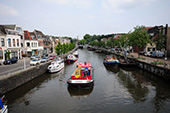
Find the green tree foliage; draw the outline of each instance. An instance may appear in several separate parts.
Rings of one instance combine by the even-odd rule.
[[[75,48],[75,43],[71,43],[67,44],[69,43],[64,44],[66,43],[62,44],[59,42],[58,43],[55,49],[56,49],[56,51],[57,55],[61,55],[63,53],[64,54],[70,51]]]
[[[152,41],[156,44],[156,48],[157,50],[166,49],[166,44],[167,36],[161,34],[164,34],[162,33],[163,31],[162,29],[160,32],[159,30],[158,37]]]
[[[61,41],[59,41],[55,49],[56,49],[57,56],[58,55],[60,55],[62,50],[62,46],[60,42]]]
[[[10,56],[11,52],[9,51],[6,52],[8,60],[10,59]]]
[[[87,42],[88,44],[92,39],[92,37],[88,34],[87,33],[84,37],[84,38]]]
[[[149,36],[150,38],[149,34],[148,34],[146,29],[145,26],[136,26],[135,28],[134,26],[134,31],[130,34],[128,38],[129,38],[129,44],[132,46],[136,46],[140,49],[148,44],[150,41]],[[138,54],[139,56],[139,53]]]
[[[88,42],[84,39],[82,39],[82,41],[81,39],[79,43],[82,45],[86,44]]]
[[[65,53],[68,53],[69,51],[69,45],[70,44],[66,43],[65,48]]]

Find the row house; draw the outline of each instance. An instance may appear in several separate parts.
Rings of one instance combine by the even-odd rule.
[[[59,41],[61,44],[65,44],[68,43],[69,44],[70,43],[70,39],[60,37],[58,38],[53,37],[53,39],[51,36],[52,46],[52,52],[55,53],[55,48],[57,45]]]
[[[70,43],[70,39],[59,37],[59,40],[61,44],[65,44],[63,43],[67,44],[65,43]]]
[[[58,38],[54,38],[53,36],[52,41],[52,49],[53,47],[52,51],[53,49],[52,53],[56,53],[55,47],[56,47],[59,41],[59,39]]]
[[[35,36],[33,32],[29,32],[25,30],[24,32],[25,44],[24,49],[25,47],[25,54],[29,55],[27,56],[38,55],[42,55],[40,54],[41,52],[42,50],[43,52],[43,47],[39,46],[38,45],[38,40]]]
[[[1,39],[0,44],[0,61],[8,60],[7,59],[7,52],[10,52],[10,58],[12,57],[16,57],[17,59],[21,59],[22,57],[21,53],[23,50],[23,40],[24,40],[23,36],[24,34],[21,26],[15,25],[0,25],[0,41]]]
[[[39,52],[42,54],[47,53],[52,53],[52,43],[50,39],[50,36],[46,35],[44,35],[41,31],[37,30],[34,30],[33,33],[34,33],[36,38],[38,39],[38,44],[39,42],[38,46],[41,47],[43,47],[43,51]]]

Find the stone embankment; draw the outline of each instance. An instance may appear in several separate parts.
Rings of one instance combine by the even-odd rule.
[[[131,56],[127,56],[127,59],[132,60],[137,63],[137,67],[138,67],[144,70],[154,74],[155,75],[159,76],[168,80],[170,80],[170,63],[167,61],[163,61],[166,63],[163,65],[155,65],[150,63],[153,61],[157,61],[157,59],[153,58],[146,58],[145,56],[145,59],[137,59],[137,55],[136,57],[134,54]],[[117,56],[119,58],[124,58],[123,54],[119,53],[112,52],[111,50],[106,49],[102,48],[98,48],[90,46],[87,47],[94,49],[93,50],[99,49],[103,51],[103,53],[109,54],[113,54]]]
[[[1,76],[0,79],[0,96],[20,86],[26,83],[27,82],[28,82],[45,73],[47,70],[48,65],[53,61],[48,61],[48,62],[40,64],[40,65],[35,66],[31,66],[25,69],[26,70],[22,70],[12,73],[11,73],[7,75]],[[77,48],[75,48],[75,49],[71,51],[68,53],[64,54],[59,57],[62,57],[64,59],[66,59],[67,55],[74,52]]]

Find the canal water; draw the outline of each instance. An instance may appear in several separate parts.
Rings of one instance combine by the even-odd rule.
[[[10,92],[6,94],[6,98],[8,101],[8,105],[9,113],[138,113],[170,113],[170,83],[147,72],[141,70],[137,68],[122,68],[118,67],[113,68],[105,67],[103,64],[103,60],[106,55],[101,53],[97,53],[93,51],[88,51],[87,49],[79,50],[79,60],[72,64],[66,64],[64,70],[58,73],[52,74],[46,73],[39,77]],[[76,67],[76,63],[80,61],[89,61],[92,65],[94,69],[94,83],[93,87],[81,88],[77,89],[68,87],[67,82],[68,79],[75,69]]]

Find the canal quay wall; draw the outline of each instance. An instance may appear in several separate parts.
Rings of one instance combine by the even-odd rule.
[[[47,67],[49,66],[52,61],[49,61],[45,63],[41,63],[40,65],[35,66],[31,66],[25,69],[26,70],[21,70],[13,73],[7,74],[9,75],[0,76],[0,96],[20,86],[34,79],[43,74],[47,71]],[[67,53],[60,56],[61,57],[64,59],[66,59],[67,55],[72,53],[78,48],[76,48],[71,51]]]
[[[157,65],[151,64],[150,60],[145,60],[137,59],[133,57],[127,56],[127,59],[132,60],[137,63],[137,67],[149,72],[157,76],[161,77],[165,79],[170,80],[170,67],[169,67],[165,65]],[[115,54],[118,58],[122,59],[120,58],[124,58],[124,56],[120,54],[116,53],[113,52],[108,50],[108,49],[101,48],[97,48],[90,46],[88,46],[88,48],[92,48],[94,50],[99,49],[103,51],[103,53],[108,54]]]

